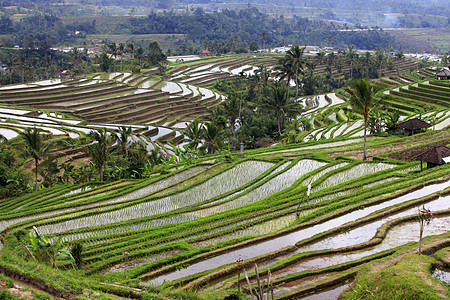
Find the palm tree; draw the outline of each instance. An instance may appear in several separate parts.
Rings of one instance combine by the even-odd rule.
[[[262,51],[266,52],[265,51],[265,43],[267,40],[267,36],[266,32],[261,32],[260,37],[260,38],[262,42]]]
[[[357,55],[356,51],[353,46],[349,45],[347,50],[347,54],[346,54],[348,59],[349,59],[351,67],[350,74],[350,79],[353,79],[353,65],[355,61],[355,60],[358,56],[358,53]]]
[[[298,88],[300,83],[299,76],[304,74],[304,68],[305,62],[303,56],[305,48],[306,47],[301,47],[297,45],[296,45],[286,52],[286,56],[287,62],[286,62],[290,67],[291,72],[296,85],[296,97],[298,97]]]
[[[121,126],[118,133],[115,137],[117,140],[123,156],[128,158],[128,150],[132,144],[131,140],[132,136],[132,128],[130,127]]]
[[[316,54],[316,55],[318,63],[318,64],[322,64],[325,58],[325,54],[326,56],[325,52],[321,51]]]
[[[134,57],[134,44],[132,43],[128,43],[126,46],[127,53],[128,51],[131,55],[131,58],[133,61]]]
[[[7,138],[3,135],[0,133],[0,142],[3,142],[7,140]]]
[[[205,144],[206,149],[209,154],[214,154],[215,150],[219,149],[221,147],[222,141],[223,131],[223,127],[220,125],[218,125],[213,122],[210,122],[205,124],[204,134]]]
[[[112,43],[107,45],[108,47],[109,52],[114,58],[114,72],[116,72],[116,65],[115,63],[117,59],[117,54],[118,56],[120,52],[118,46],[117,48],[117,44],[114,42]]]
[[[119,43],[118,48],[118,55],[120,55],[120,71],[122,71],[123,67],[123,55],[125,52],[125,45],[123,43]]]
[[[382,99],[381,95],[379,94],[380,88],[376,86],[371,84],[365,79],[362,79],[349,82],[347,87],[344,90],[349,96],[348,100],[353,110],[354,110],[362,114],[364,118],[364,145],[363,160],[367,160],[366,149],[366,133],[368,118],[371,113],[375,109],[381,105]]]
[[[184,138],[188,143],[188,147],[192,149],[196,150],[198,146],[201,142],[204,136],[204,128],[203,124],[201,124],[198,118],[197,118],[192,121],[192,122],[188,124],[184,130]]]
[[[260,65],[254,72],[254,75],[251,77],[255,79],[256,83],[255,89],[260,90],[267,85],[270,80],[270,71],[264,65]]]
[[[139,63],[144,57],[144,49],[141,47],[136,48],[134,52],[135,60],[136,58]]]
[[[236,137],[236,129],[235,125],[237,120],[240,120],[241,116],[242,106],[242,101],[240,96],[233,90],[228,94],[228,95],[226,99],[222,104],[222,105],[224,109],[225,116],[226,116],[228,120],[231,133],[233,137]]]
[[[104,167],[107,162],[116,148],[112,146],[116,143],[115,135],[110,135],[105,128],[103,130],[97,131],[91,131],[88,135],[94,139],[94,142],[89,145],[85,148],[86,152],[91,156],[99,170],[100,176],[100,181],[103,181],[103,177]]]
[[[20,136],[24,139],[26,146],[25,153],[33,158],[35,162],[35,190],[38,191],[38,174],[39,160],[48,154],[53,146],[53,144],[51,141],[45,142],[44,141],[41,134],[40,135],[41,130],[36,128],[27,128],[24,132],[20,132]]]
[[[300,113],[302,109],[301,103],[292,101],[289,96],[286,85],[279,82],[275,82],[271,85],[270,85],[263,90],[262,104],[259,106],[263,109],[271,111],[275,113],[277,119],[278,129],[279,135],[281,136],[285,121],[286,117],[290,115],[295,115]]]
[[[288,91],[289,96],[290,94],[290,87],[291,87],[290,83],[293,75],[292,73],[292,69],[287,56],[286,56],[284,57],[283,57],[278,60],[278,64],[275,69],[279,72],[277,76],[278,78],[283,79],[281,80],[286,79],[287,83]]]

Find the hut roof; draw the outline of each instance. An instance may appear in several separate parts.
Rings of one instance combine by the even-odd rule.
[[[448,159],[444,160],[444,158],[446,158],[450,157],[450,149],[445,146],[436,146],[420,154],[416,157],[416,161],[417,160],[438,164],[445,164]]]
[[[398,128],[402,128],[410,130],[414,130],[431,127],[431,125],[426,122],[416,118],[412,118],[414,119],[410,119],[397,125]]]
[[[450,70],[446,68],[443,68],[442,70],[436,73],[436,76],[450,76]]]

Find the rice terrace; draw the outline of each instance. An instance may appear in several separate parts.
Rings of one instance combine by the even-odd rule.
[[[154,40],[140,56],[136,45],[103,41],[95,55],[74,47],[68,54],[58,50],[60,68],[40,67],[20,63],[1,66],[0,95],[0,299],[398,299],[449,299],[450,241],[450,81],[447,53],[434,61],[378,48],[370,52],[352,47],[297,46],[273,47],[256,43],[255,50],[238,51],[242,40],[229,38],[236,51],[218,51],[218,41],[203,41],[201,53],[166,56]],[[0,58],[13,58],[20,49],[6,47]],[[360,30],[372,38],[385,35],[380,29]],[[169,45],[178,45],[179,32],[166,40]],[[31,57],[41,49],[22,50]],[[131,22],[132,30],[146,31]],[[260,43],[268,39],[262,34]]]

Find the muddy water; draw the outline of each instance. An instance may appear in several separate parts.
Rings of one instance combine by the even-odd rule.
[[[351,285],[350,284],[346,284],[341,286],[325,291],[321,293],[315,294],[308,296],[300,298],[300,299],[305,300],[331,300],[338,299],[339,295],[347,288]]]
[[[273,273],[274,276],[278,277],[307,270],[319,269],[356,260],[386,250],[390,249],[412,242],[419,242],[419,226],[418,222],[411,222],[392,228],[388,233],[385,239],[379,244],[371,248],[372,249],[357,252],[323,256],[305,261],[299,263],[282,270]],[[424,228],[423,237],[445,233],[450,227],[450,217],[444,217],[440,218],[435,218]]]
[[[294,281],[284,284],[274,289],[274,296],[277,296],[283,293],[289,292],[295,288],[298,288],[299,286],[303,286],[310,283],[327,278],[330,275],[321,275],[317,276],[314,276],[306,278],[304,278]]]
[[[247,259],[278,250],[284,247],[295,244],[297,242],[346,223],[366,216],[376,211],[384,208],[428,195],[444,189],[450,186],[450,180],[444,183],[431,185],[377,205],[367,207],[361,210],[354,211],[345,215],[308,228],[303,229],[277,238],[220,255],[192,265],[186,268],[161,276],[152,280],[152,284],[160,284],[164,281],[171,281],[193,274],[218,267],[225,264],[231,263],[240,258]]]
[[[302,247],[300,252],[327,249],[333,249],[350,246],[368,241],[376,234],[378,228],[389,221],[409,215],[417,214],[417,207],[415,207],[399,213],[357,228],[348,232],[325,239],[309,246]],[[445,197],[441,197],[425,205],[426,208],[432,211],[443,210],[450,209],[450,195]]]

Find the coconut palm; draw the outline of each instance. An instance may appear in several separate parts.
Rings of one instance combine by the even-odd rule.
[[[365,79],[362,79],[349,82],[347,87],[344,90],[349,96],[348,100],[353,110],[362,114],[364,119],[364,145],[363,160],[367,160],[366,149],[366,133],[368,120],[369,116],[374,110],[380,106],[382,102],[382,98],[379,92],[380,88],[376,86],[371,84]]]
[[[231,91],[228,95],[224,102],[223,101],[222,105],[224,109],[225,116],[227,117],[229,125],[230,130],[233,137],[236,137],[236,122],[241,119],[242,105],[242,100],[240,96],[234,91]]]
[[[123,43],[119,43],[118,48],[118,55],[120,55],[120,71],[122,71],[123,67],[123,55],[125,52],[125,44]]]
[[[201,124],[198,118],[197,118],[187,125],[183,132],[184,134],[184,140],[188,142],[188,147],[195,150],[202,141],[202,140],[204,136],[204,128],[203,124]]]
[[[350,79],[353,79],[353,69],[355,60],[358,58],[358,55],[354,47],[350,45],[349,45],[347,50],[346,55],[348,59],[350,62]]]
[[[274,70],[278,71],[277,77],[282,80],[286,78],[288,89],[288,93],[290,96],[290,87],[291,87],[290,83],[293,75],[291,66],[289,62],[288,56],[284,56],[286,57],[283,57],[278,60],[278,64]]]
[[[205,143],[205,147],[208,153],[213,155],[215,151],[220,148],[222,144],[223,132],[223,127],[220,125],[218,125],[213,122],[210,122],[205,124],[204,135]]]
[[[115,137],[117,140],[119,147],[121,150],[122,154],[124,157],[128,157],[128,151],[132,144],[132,129],[131,127],[121,126],[118,133]]]
[[[112,43],[107,45],[108,49],[108,51],[114,58],[114,72],[116,72],[116,63],[115,65],[117,58],[117,54],[118,56],[120,52],[118,47],[116,43],[114,42]]]
[[[296,97],[298,97],[298,91],[300,83],[300,79],[299,77],[304,74],[305,62],[303,55],[304,53],[305,47],[301,47],[297,45],[296,45],[286,52],[286,62],[290,67],[291,73],[296,85]]]
[[[85,150],[92,158],[95,164],[99,170],[100,176],[100,181],[104,181],[103,180],[104,167],[107,162],[111,156],[115,149],[114,145],[116,141],[115,135],[109,134],[105,128],[103,130],[97,131],[92,131],[88,134],[94,141],[90,145],[86,146]]]
[[[255,90],[260,90],[267,85],[270,81],[270,77],[271,75],[269,70],[264,65],[260,65],[254,72],[253,76],[251,78],[255,80],[256,82]]]
[[[24,139],[26,146],[25,153],[33,158],[35,163],[35,190],[38,191],[38,176],[39,160],[43,157],[49,154],[50,151],[54,144],[50,141],[45,142],[41,134],[41,130],[37,128],[28,128],[24,131],[20,132],[20,136]]]
[[[302,111],[302,105],[298,102],[294,102],[289,96],[286,85],[278,81],[270,85],[263,90],[263,94],[262,101],[260,104],[261,109],[272,111],[275,113],[277,120],[278,127],[278,131],[281,136],[282,133],[282,128],[284,127],[285,121],[288,116],[292,116],[297,115]]]
[[[131,54],[131,58],[133,61],[134,57],[134,50],[135,52],[134,44],[132,43],[128,43],[126,46],[127,53],[128,52]]]

